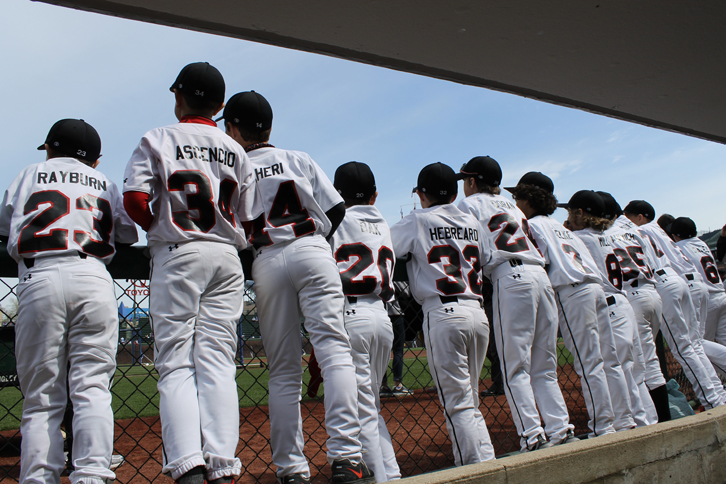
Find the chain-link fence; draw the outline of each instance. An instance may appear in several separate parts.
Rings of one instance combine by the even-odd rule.
[[[119,483],[172,482],[161,474],[162,460],[161,432],[158,411],[157,375],[153,362],[153,337],[148,314],[148,261],[142,254],[142,248],[131,248],[118,254],[109,269],[115,280],[120,320],[118,366],[112,389],[115,418],[115,452],[126,460],[115,470]],[[381,394],[382,414],[387,422],[402,475],[409,476],[454,465],[450,442],[436,391],[427,366],[427,355],[420,332],[422,316],[414,301],[402,299],[403,334],[397,336],[403,343],[401,377],[389,368],[386,383],[390,390]],[[244,312],[239,324],[239,348],[237,358],[237,382],[240,411],[240,439],[237,453],[243,464],[243,472],[238,482],[276,483],[270,451],[267,384],[268,380],[267,362],[260,337],[253,282],[247,281]],[[14,324],[17,308],[15,293],[17,267],[3,249],[0,257],[0,366],[0,478],[10,482],[17,480],[19,472],[20,438],[19,429],[22,410],[22,395],[17,385],[14,361]],[[315,392],[315,385],[309,386],[310,373],[305,371],[301,402],[306,442],[305,450],[316,482],[327,482],[329,475],[324,443],[326,439],[323,408],[324,384]],[[502,455],[519,449],[519,441],[505,396],[498,393],[492,380],[491,363],[487,360],[480,379],[480,390],[493,390],[479,401],[497,454]],[[561,343],[558,347],[560,384],[578,435],[587,433],[587,414],[579,382],[568,352]],[[301,324],[301,364],[307,368],[311,347]],[[664,358],[668,363],[668,373],[674,376],[682,373],[666,349]],[[681,389],[688,395],[693,395],[688,382],[680,378]],[[395,388],[394,379],[401,379],[401,387]]]

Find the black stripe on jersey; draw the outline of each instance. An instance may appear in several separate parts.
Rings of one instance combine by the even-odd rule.
[[[582,375],[580,377],[582,381],[584,381],[588,391],[593,408],[593,427],[592,432],[598,437],[597,428],[597,412],[595,408],[596,403],[593,397],[592,393],[582,361],[582,359],[573,334],[571,328],[570,324],[560,298],[560,294],[556,292],[557,301],[560,307],[567,330],[570,335],[570,338],[577,358],[580,365]]]
[[[519,409],[513,393],[512,393],[507,374],[507,368],[504,348],[503,331],[501,315],[501,308],[499,298],[499,279],[497,279],[497,310],[500,329],[496,332],[495,337],[499,337],[500,344],[499,347],[502,351],[499,352],[502,369],[502,376],[507,389],[508,389],[509,395],[507,395],[510,408],[513,404],[515,412],[520,421],[520,427],[524,430],[524,423]],[[529,447],[528,443],[526,447]]]
[[[435,363],[433,342],[434,342],[430,335],[430,313],[426,313],[426,330],[428,338],[427,350],[429,354],[429,361],[430,371],[434,374],[434,378],[441,401],[446,419],[448,427],[454,437],[454,442],[453,443],[459,456],[460,465],[464,465],[464,462],[456,433],[456,430],[450,417],[447,411],[446,402],[446,398],[444,394],[443,389],[440,385]]]
[[[663,322],[664,322],[669,334],[671,335],[671,339],[674,343],[675,349],[678,354],[683,362],[687,366],[696,382],[701,388],[701,392],[706,400],[709,406],[713,407],[712,403],[708,401],[703,385],[700,382],[696,374],[693,370],[688,362],[683,356],[675,338],[668,322],[663,315]],[[698,355],[696,355],[694,350],[694,354],[698,359]]]

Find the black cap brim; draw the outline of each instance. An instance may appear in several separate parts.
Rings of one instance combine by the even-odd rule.
[[[516,185],[515,187],[501,187],[505,190],[511,193],[514,193],[512,192],[516,189]]]
[[[40,145],[37,149],[38,150],[46,150],[45,145],[46,144],[44,144]]]
[[[559,208],[563,208],[567,209],[569,208],[569,204],[567,203],[558,203],[556,206]]]

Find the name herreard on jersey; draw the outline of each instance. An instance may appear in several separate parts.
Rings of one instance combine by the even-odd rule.
[[[57,176],[55,171],[47,172],[37,172],[37,184],[65,183],[74,184],[78,184],[91,187],[98,190],[106,191],[107,187],[105,180],[101,180],[90,176],[75,172],[65,172],[59,170]]]
[[[187,159],[198,159],[205,162],[219,162],[231,168],[234,167],[236,160],[236,153],[228,151],[223,148],[209,147],[202,147],[187,145],[176,146],[176,160]]]
[[[478,241],[479,237],[478,230],[473,228],[450,226],[448,227],[435,227],[429,228],[430,237],[432,241],[452,239]]]

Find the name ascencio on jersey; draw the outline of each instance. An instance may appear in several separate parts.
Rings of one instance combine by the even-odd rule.
[[[106,181],[97,179],[93,177],[75,172],[64,172],[59,170],[57,176],[55,171],[47,172],[37,172],[37,184],[65,183],[78,184],[91,187],[98,190],[106,191]]]
[[[236,153],[228,151],[222,148],[202,147],[187,145],[182,146],[176,146],[176,159],[198,159],[207,162],[218,162],[230,167],[234,167],[236,160]]]
[[[479,239],[478,231],[476,229],[465,227],[458,227],[453,226],[449,227],[437,227],[429,228],[430,237],[432,241],[452,239],[463,240],[469,240],[478,241]]]

